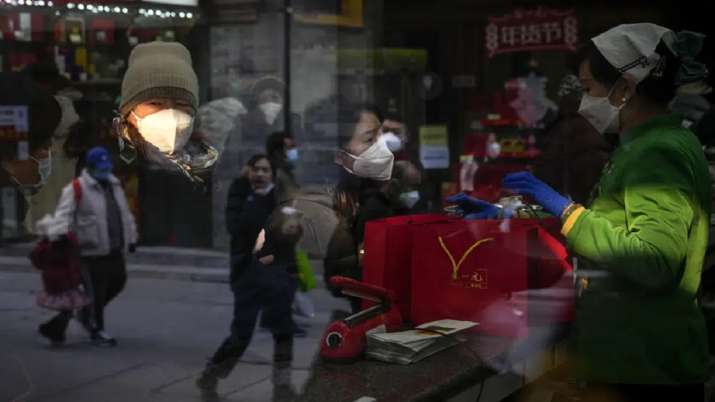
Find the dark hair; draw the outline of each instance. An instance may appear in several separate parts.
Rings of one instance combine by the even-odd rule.
[[[18,73],[0,73],[0,105],[15,106],[27,106],[28,118],[28,144],[30,153],[44,147],[49,147],[51,139],[61,119],[61,110],[60,106],[53,96],[35,84],[25,75]],[[15,159],[17,148],[16,142],[0,142],[0,159]]]
[[[285,139],[293,139],[292,134],[282,131],[272,133],[267,139],[266,142],[266,153],[269,157],[273,157],[276,152],[283,153],[285,150]]]
[[[661,41],[655,51],[661,55],[661,60],[658,65],[651,71],[649,75],[636,86],[636,92],[642,96],[660,104],[667,104],[676,94],[675,78],[680,65],[680,61],[668,48],[665,44]],[[593,42],[589,41],[588,43],[580,48],[577,53],[576,59],[579,65],[584,61],[588,62],[594,79],[605,86],[612,87],[622,75],[616,67],[612,66],[597,48]]]
[[[362,114],[367,113],[374,115],[382,125],[384,121],[384,116],[380,109],[376,105],[370,104],[363,104],[359,105],[351,105],[345,108],[341,108],[339,112],[339,138],[344,139],[352,137],[354,129]]]
[[[366,113],[374,114],[382,125],[385,119],[384,115],[380,109],[379,108],[379,107],[373,104],[364,104],[357,109],[357,113],[356,116],[358,120],[359,118],[361,113],[368,112]]]
[[[267,160],[271,168],[272,173],[275,180],[276,171],[275,170],[275,166],[272,160],[265,154],[253,154],[255,155],[251,156],[246,164],[248,166],[251,168],[254,168],[256,164],[260,161],[264,159]]]

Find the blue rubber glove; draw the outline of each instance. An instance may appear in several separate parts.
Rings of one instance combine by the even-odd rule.
[[[565,209],[572,201],[561,195],[545,183],[538,179],[531,172],[519,172],[507,175],[503,181],[503,187],[518,194],[526,195],[531,197],[548,212],[555,216],[560,217]]]
[[[477,199],[469,196],[464,193],[460,193],[447,198],[447,201],[451,203],[457,204],[462,211],[465,219],[470,220],[495,219],[499,216],[499,208],[488,202]]]

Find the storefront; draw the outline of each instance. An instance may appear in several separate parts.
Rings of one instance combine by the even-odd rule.
[[[148,245],[172,245],[223,249],[228,245],[224,213],[228,187],[250,155],[263,151],[267,135],[289,126],[301,148],[301,160],[296,172],[300,183],[309,186],[334,184],[340,172],[333,162],[340,140],[341,113],[359,104],[376,104],[388,118],[404,122],[409,138],[403,157],[424,168],[425,178],[421,190],[427,210],[440,210],[443,196],[464,187],[460,181],[461,171],[470,172],[472,162],[499,161],[485,153],[488,145],[494,143],[519,166],[529,166],[538,155],[547,129],[558,115],[557,94],[559,82],[568,72],[569,59],[578,45],[596,33],[621,22],[646,20],[677,28],[702,29],[687,15],[672,12],[672,6],[646,7],[641,4],[614,4],[606,11],[600,2],[526,2],[505,6],[497,2],[454,2],[446,6],[427,1],[412,2],[347,0],[338,1],[284,0],[246,1],[240,0],[135,2],[7,1],[0,5],[2,71],[17,71],[55,66],[62,86],[74,89],[76,109],[89,124],[82,142],[117,145],[109,133],[129,52],[135,44],[153,40],[180,41],[189,47],[200,82],[201,104],[218,103],[205,109],[204,121],[212,120],[212,110],[223,110],[220,123],[210,127],[226,134],[222,155],[210,178],[198,185],[137,162],[121,170],[132,205],[140,222],[143,242]],[[2,190],[4,239],[22,236],[25,209],[22,197],[9,187]],[[267,93],[277,93],[281,110],[268,118],[259,108],[258,98]]]
[[[69,141],[71,149],[78,154],[92,145],[99,144],[116,147],[116,139],[109,133],[120,94],[121,78],[126,66],[130,50],[136,44],[155,40],[186,41],[199,18],[198,4],[194,2],[107,2],[25,1],[4,1],[0,6],[0,65],[3,72],[26,72],[41,87],[51,93],[64,95],[72,99],[76,110],[84,122],[81,132],[75,133]],[[24,222],[28,207],[23,196],[11,187],[2,188],[3,239],[22,238],[27,231]],[[134,213],[140,216],[138,178],[142,169],[124,168],[121,172]]]

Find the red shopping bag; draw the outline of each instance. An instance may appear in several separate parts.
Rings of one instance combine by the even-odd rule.
[[[392,217],[367,222],[365,231],[364,252],[362,263],[363,269],[363,282],[379,286],[393,291],[396,296],[396,302],[405,321],[410,321],[411,283],[412,236],[411,231],[412,227],[423,224],[455,222],[458,218],[435,214],[424,214]],[[367,300],[365,308],[371,303]]]
[[[448,224],[419,225],[413,228],[412,287],[411,318],[415,324],[446,318],[469,320],[481,324],[474,330],[493,335],[512,337],[527,336],[529,310],[527,298],[513,297],[513,293],[527,290],[536,286],[549,286],[559,280],[555,272],[538,272],[541,263],[554,259],[545,252],[536,254],[534,249],[539,247],[539,236],[551,233],[540,224],[548,226],[550,222],[539,219],[512,219],[503,221],[489,220],[452,222]]]
[[[29,257],[33,265],[42,272],[42,278],[45,292],[49,294],[59,294],[76,288],[81,284],[80,263],[80,255],[79,248],[76,237],[73,233],[69,233],[66,237],[58,241],[52,242],[45,238],[41,239],[31,252]]]

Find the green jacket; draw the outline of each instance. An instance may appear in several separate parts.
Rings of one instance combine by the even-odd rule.
[[[569,247],[579,258],[577,276],[580,287],[576,307],[577,314],[574,337],[579,373],[584,380],[596,382],[641,384],[668,384],[701,383],[708,377],[708,351],[706,326],[697,300],[710,223],[711,189],[707,163],[697,138],[688,130],[681,127],[681,116],[667,115],[654,118],[624,135],[621,144],[604,170],[590,207],[577,216],[570,230],[564,229]]]

